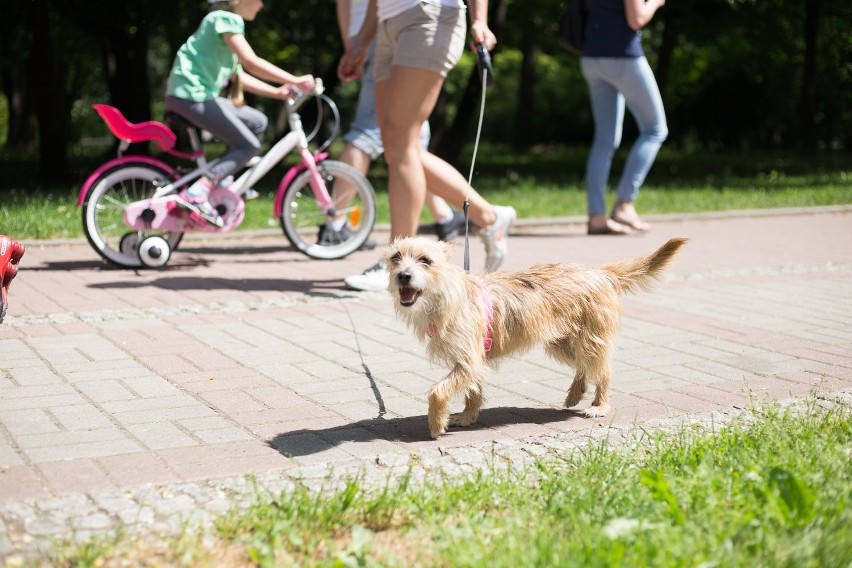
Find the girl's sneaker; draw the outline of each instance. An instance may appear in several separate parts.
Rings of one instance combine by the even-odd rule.
[[[180,192],[175,201],[182,207],[197,215],[205,221],[210,223],[218,227],[224,227],[224,222],[218,211],[210,204],[208,195],[198,196],[187,195],[186,192]]]
[[[201,178],[184,190],[179,193],[176,199],[176,203],[207,222],[211,223],[218,227],[224,227],[224,222],[220,214],[209,202],[209,198],[210,192],[213,187],[212,183],[205,178]],[[233,181],[232,177],[224,179],[228,184]]]

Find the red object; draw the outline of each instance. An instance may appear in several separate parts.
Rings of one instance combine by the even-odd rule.
[[[117,108],[108,105],[98,104],[91,105],[106,123],[113,134],[120,139],[125,139],[131,142],[142,142],[150,140],[156,143],[162,151],[168,151],[175,147],[176,141],[176,135],[164,124],[154,121],[150,121],[136,124],[129,122]]]
[[[11,238],[0,234],[0,301],[0,324],[2,322],[7,310],[8,302],[8,292],[11,281],[16,276],[18,269],[18,264],[24,253],[24,246]]]

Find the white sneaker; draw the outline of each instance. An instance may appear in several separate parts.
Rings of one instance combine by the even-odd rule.
[[[485,246],[486,254],[485,270],[488,272],[498,269],[505,259],[508,253],[508,241],[509,231],[516,218],[516,212],[514,208],[510,206],[493,206],[497,219],[488,229],[479,231],[481,237]]]
[[[347,277],[343,280],[350,288],[361,291],[376,291],[387,290],[389,283],[389,279],[384,260],[380,260],[375,264],[360,274]]]

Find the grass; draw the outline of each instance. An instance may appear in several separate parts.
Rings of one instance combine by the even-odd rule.
[[[852,204],[852,174],[849,170],[848,156],[837,153],[806,155],[751,152],[724,155],[680,152],[663,148],[636,204],[642,213],[688,213],[748,209]],[[514,205],[520,218],[556,217],[584,215],[586,198],[583,183],[586,148],[538,148],[522,153],[499,147],[480,148],[473,184],[493,203]],[[0,232],[22,239],[71,238],[83,236],[79,211],[75,207],[79,187],[97,162],[90,159],[77,163],[79,183],[62,187],[43,187],[29,182],[33,176],[33,164],[8,162],[0,166],[0,173],[6,173],[7,190],[0,189]],[[262,196],[249,204],[241,230],[279,228],[278,220],[272,217],[273,194],[286,169],[280,166],[264,178],[258,188]],[[385,169],[379,162],[369,175],[377,191],[380,223],[389,222]],[[621,170],[625,155],[618,153],[613,165],[613,180]],[[459,170],[468,178],[469,163],[458,163]]]
[[[605,566],[807,566],[846,567],[852,563],[852,487],[849,466],[852,449],[852,426],[849,407],[822,408],[812,399],[793,411],[770,404],[715,432],[700,426],[683,426],[674,432],[638,430],[634,442],[616,449],[597,441],[576,452],[544,457],[521,471],[496,460],[494,466],[467,479],[395,480],[378,489],[366,489],[358,478],[349,480],[342,489],[317,493],[301,487],[274,497],[259,494],[249,507],[220,517],[209,535],[187,528],[179,538],[156,541],[127,535],[63,548],[52,561],[67,566],[170,565],[197,566]]]

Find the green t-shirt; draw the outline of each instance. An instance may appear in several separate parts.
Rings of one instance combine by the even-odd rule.
[[[230,77],[238,68],[238,59],[225,42],[221,34],[230,33],[244,35],[245,22],[239,15],[223,10],[215,10],[205,16],[198,28],[179,49],[174,60],[167,83],[166,94],[193,101],[202,102],[216,98]]]

